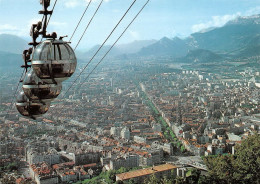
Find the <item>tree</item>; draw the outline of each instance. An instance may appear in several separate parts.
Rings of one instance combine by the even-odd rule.
[[[116,174],[125,173],[123,172],[128,172],[128,170],[124,167],[122,167],[116,171]]]
[[[158,184],[159,182],[158,178],[154,175],[156,174],[154,174],[150,176],[148,181],[147,184]]]
[[[173,182],[165,176],[164,176],[162,180],[161,179],[161,184],[172,184]]]
[[[184,151],[185,153],[185,148],[182,144],[181,149],[182,154]]]
[[[200,177],[198,183],[199,184],[207,184],[212,183],[212,184],[215,182],[211,180],[210,177],[204,176],[205,175],[200,175]],[[217,184],[217,183],[216,182],[216,184]]]
[[[180,142],[177,142],[177,147],[180,148],[181,144]]]
[[[222,114],[219,110],[214,112],[213,113],[213,118],[220,119],[222,115]]]
[[[249,139],[244,140],[241,145],[237,145],[235,148],[235,157],[234,167],[236,168],[236,172],[234,174],[234,178],[237,180],[242,181],[246,183],[260,183],[260,137],[259,133],[254,135],[247,138]]]
[[[116,183],[114,184],[124,184],[124,182],[120,180],[121,181],[116,181]]]
[[[135,184],[136,182],[135,183],[134,179],[130,179],[128,182],[128,184]]]
[[[204,160],[208,168],[210,177],[212,183],[228,184],[235,183],[239,184],[246,183],[260,183],[260,135],[257,134],[250,136],[245,140],[242,141],[241,145],[235,145],[235,155],[225,155],[214,157],[205,157]]]
[[[232,177],[232,173],[234,173],[235,172],[233,167],[234,157],[235,156],[229,155],[221,155],[223,156],[213,157],[205,157],[206,164],[209,170],[209,173],[211,177],[212,181],[214,181],[217,183],[230,183],[235,180]]]
[[[186,179],[187,183],[192,184],[197,184],[199,180],[201,172],[200,170],[196,169],[191,169],[189,172],[189,176],[187,172],[187,178]]]
[[[4,177],[0,179],[0,183],[7,184],[11,184],[16,183],[16,180],[14,176],[10,176],[6,174],[3,176]]]
[[[174,181],[175,184],[186,184],[185,179],[181,177],[177,177]]]

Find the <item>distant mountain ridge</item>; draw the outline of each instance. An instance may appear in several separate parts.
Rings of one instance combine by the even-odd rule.
[[[203,50],[207,50],[212,52],[216,54],[227,54],[232,53],[239,56],[243,55],[243,53],[238,53],[241,51],[247,50],[251,53],[258,54],[258,53],[255,48],[260,45],[260,15],[253,15],[255,16],[243,17],[239,17],[226,23],[223,27],[213,28],[199,32],[191,34],[192,35],[185,39],[176,38],[172,39],[168,38],[163,38],[157,42],[143,49],[136,54],[139,56],[145,56],[149,55],[158,56],[171,56],[176,58],[185,56],[192,50],[203,49],[197,52],[201,52]],[[250,51],[252,49],[256,51]],[[235,53],[234,51],[239,51]]]
[[[224,26],[216,28],[209,28],[196,33],[191,34],[190,36],[184,39],[181,39],[177,37],[173,38],[169,38],[165,37],[159,40],[145,40],[135,41],[128,44],[116,45],[111,51],[107,57],[120,59],[125,59],[143,57],[167,57],[178,58],[174,61],[183,61],[191,63],[196,62],[202,63],[213,62],[218,62],[225,61],[226,58],[230,59],[255,57],[256,56],[260,56],[259,47],[260,49],[260,15],[253,15],[255,16],[239,17],[226,23]],[[2,57],[0,62],[5,62],[9,57],[12,62],[18,56],[13,54],[21,54],[23,49],[28,47],[26,41],[16,36],[3,34],[0,37],[0,54]],[[92,57],[96,52],[100,46],[98,45],[85,52],[77,52],[77,57],[84,60]],[[104,55],[110,47],[110,45],[106,45],[101,50],[96,57],[100,57]],[[9,52],[11,56],[7,56]]]
[[[258,15],[247,16],[243,16],[237,17],[237,18],[226,23],[226,25],[243,25],[256,24],[260,24],[260,14],[256,14]]]
[[[197,63],[207,63],[218,62],[222,60],[223,59],[222,56],[219,55],[211,51],[202,49],[196,49],[188,52],[188,54],[184,57],[179,59],[180,62]]]
[[[185,56],[190,49],[190,46],[183,40],[177,37],[170,39],[166,37],[163,38],[157,42],[140,50],[140,52],[136,53],[140,56],[167,56],[178,57]]]
[[[127,54],[131,54],[139,52],[140,50],[153,44],[157,42],[159,40],[141,40],[137,41],[136,39],[136,41],[126,44],[122,44],[115,46],[116,48],[120,50],[121,53]]]
[[[23,39],[17,36],[6,34],[0,34],[0,51],[16,54],[21,54],[24,49],[28,48],[28,42]]]
[[[15,54],[7,52],[1,51],[0,52],[0,67],[15,67],[19,66],[18,67],[22,65],[23,64],[22,55],[23,54]]]
[[[157,40],[138,40],[140,41],[136,41],[126,44],[115,45],[108,55],[108,57],[113,57],[125,54],[133,54],[150,45],[157,42]],[[78,57],[82,59],[89,58],[93,56],[96,52],[99,49],[100,45],[96,45],[89,50],[85,52],[77,52]],[[105,45],[100,51],[97,56],[102,56],[108,51],[111,46],[112,45]]]

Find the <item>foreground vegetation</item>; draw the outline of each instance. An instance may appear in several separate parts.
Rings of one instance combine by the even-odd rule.
[[[237,183],[235,184],[253,183],[260,184],[260,137],[259,133],[251,136],[250,135],[247,139],[243,140],[241,145],[235,145],[235,155],[222,155],[215,157],[205,157],[204,160],[208,168],[209,172],[209,178],[212,183],[218,184],[218,183],[222,184],[226,184]]]
[[[185,178],[175,177],[172,173],[170,177],[156,178],[156,176],[152,175],[145,180],[144,183],[149,184],[214,184],[234,184],[232,183],[241,184],[249,183],[252,184],[259,184],[260,182],[260,135],[255,134],[242,141],[242,145],[235,145],[235,151],[236,149],[235,155],[224,155],[212,156],[204,157],[204,161],[208,168],[208,175],[202,175],[200,171],[196,169],[192,169],[188,171]],[[78,182],[77,184],[94,184],[99,183],[118,184],[123,182],[116,182],[115,179],[116,174],[122,173],[131,171],[125,168],[122,168],[118,170],[114,170],[103,172],[98,176],[91,179],[86,180],[82,182]],[[134,180],[130,180],[125,184],[135,184]],[[133,170],[140,169],[140,167],[132,169]]]

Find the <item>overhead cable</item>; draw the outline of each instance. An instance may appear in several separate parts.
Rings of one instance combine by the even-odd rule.
[[[69,41],[69,43],[72,39],[74,35],[80,24],[82,20],[85,15],[85,14],[87,11],[92,1],[93,0],[90,0],[87,6],[80,19],[71,37]]]
[[[49,23],[51,18],[57,2],[57,0],[55,0],[55,2],[51,11],[52,11],[52,14],[50,14],[49,19],[48,19],[46,27],[47,27]],[[42,20],[43,23],[44,18],[44,14]],[[42,36],[41,41],[42,43],[43,38]]]
[[[104,59],[109,53],[112,49],[117,43],[125,33],[131,25],[143,10],[149,2],[151,0],[148,0],[143,6],[141,9],[132,20],[124,30],[118,38],[109,49],[105,54],[96,65],[87,76],[84,80],[85,81],[86,81],[98,66]],[[82,86],[83,82],[81,83],[80,84],[79,89]]]
[[[93,60],[96,56],[107,41],[111,36],[116,29],[124,18],[129,11],[132,7],[135,4],[136,0],[134,0],[130,6],[124,14],[116,25],[110,33],[105,40],[92,57],[82,70],[78,76],[76,78],[68,89],[64,94],[63,97],[65,97],[65,96],[72,87],[76,82],[85,70]]]
[[[101,0],[101,1],[95,12],[90,20],[83,33],[81,37],[75,47],[74,50],[75,51],[80,43],[86,32],[89,26],[94,18],[100,7],[104,0]]]
[[[49,17],[48,21],[47,22],[47,27],[49,23],[51,18],[56,5],[57,1],[58,0],[55,0],[54,7],[53,5],[52,13]]]

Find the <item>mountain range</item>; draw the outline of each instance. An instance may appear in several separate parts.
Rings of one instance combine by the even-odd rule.
[[[17,54],[21,54],[25,48],[26,49],[28,46],[27,41],[19,37],[14,35],[4,34],[0,34],[0,51],[10,53]]]
[[[212,62],[219,62],[223,61],[227,58],[246,58],[256,56],[260,56],[260,15],[253,15],[255,16],[239,17],[226,23],[224,26],[216,28],[212,28],[195,33],[184,39],[181,39],[177,37],[173,38],[169,38],[165,37],[159,40],[146,40],[136,41],[129,44],[118,45],[113,48],[107,57],[128,58],[135,57],[164,57],[162,56],[177,58],[175,61],[186,62],[197,62],[201,63]],[[17,59],[18,63],[18,54],[21,54],[23,49],[28,47],[26,41],[16,36],[3,34],[0,37],[0,66],[2,66],[7,60],[9,64],[14,64]],[[77,57],[84,60],[92,57],[100,46],[98,45],[85,52],[77,52]],[[97,57],[103,56],[110,47],[109,45],[105,45],[101,50]]]
[[[157,42],[157,40],[139,40],[137,41],[136,41],[126,44],[115,45],[108,55],[109,57],[113,57],[122,55],[127,54],[133,54],[139,52],[142,48],[146,48],[148,46],[153,44]],[[79,58],[83,59],[87,59],[93,56],[96,52],[99,49],[100,45],[97,45],[85,52],[78,52],[76,53]],[[100,51],[98,54],[99,57],[104,55],[109,49],[112,46],[110,45],[105,45]]]
[[[260,15],[256,15],[248,17],[239,17],[233,20],[226,23],[223,27],[208,29],[208,31],[198,32],[191,35],[187,38],[183,39],[175,38],[171,39],[166,37],[155,43],[147,47],[140,50],[137,54],[139,56],[146,56],[150,55],[159,56],[165,56],[165,55],[179,58],[187,56],[184,59],[190,60],[192,55],[195,60],[196,60],[195,56],[202,57],[201,59],[206,61],[205,52],[207,52],[207,54],[210,59],[215,56],[217,61],[220,59],[220,55],[223,55],[235,57],[242,57],[259,56],[260,54],[259,50],[260,42]]]
[[[114,48],[110,54],[111,57],[118,56],[127,55],[127,57],[158,57],[169,56],[174,58],[178,58],[177,61],[188,62],[218,62],[226,59],[227,58],[245,58],[260,55],[260,15],[253,15],[255,16],[239,17],[226,23],[223,27],[211,28],[195,33],[184,39],[181,39],[177,37],[173,38],[169,38],[165,37],[157,41],[154,40],[149,42],[139,41],[142,43],[147,43],[136,47],[136,52],[126,52],[135,45],[135,43],[126,45],[125,51],[120,50],[120,46]],[[97,50],[97,46],[84,53],[84,58],[90,57]],[[108,47],[104,51],[108,49],[109,46],[105,46]]]

